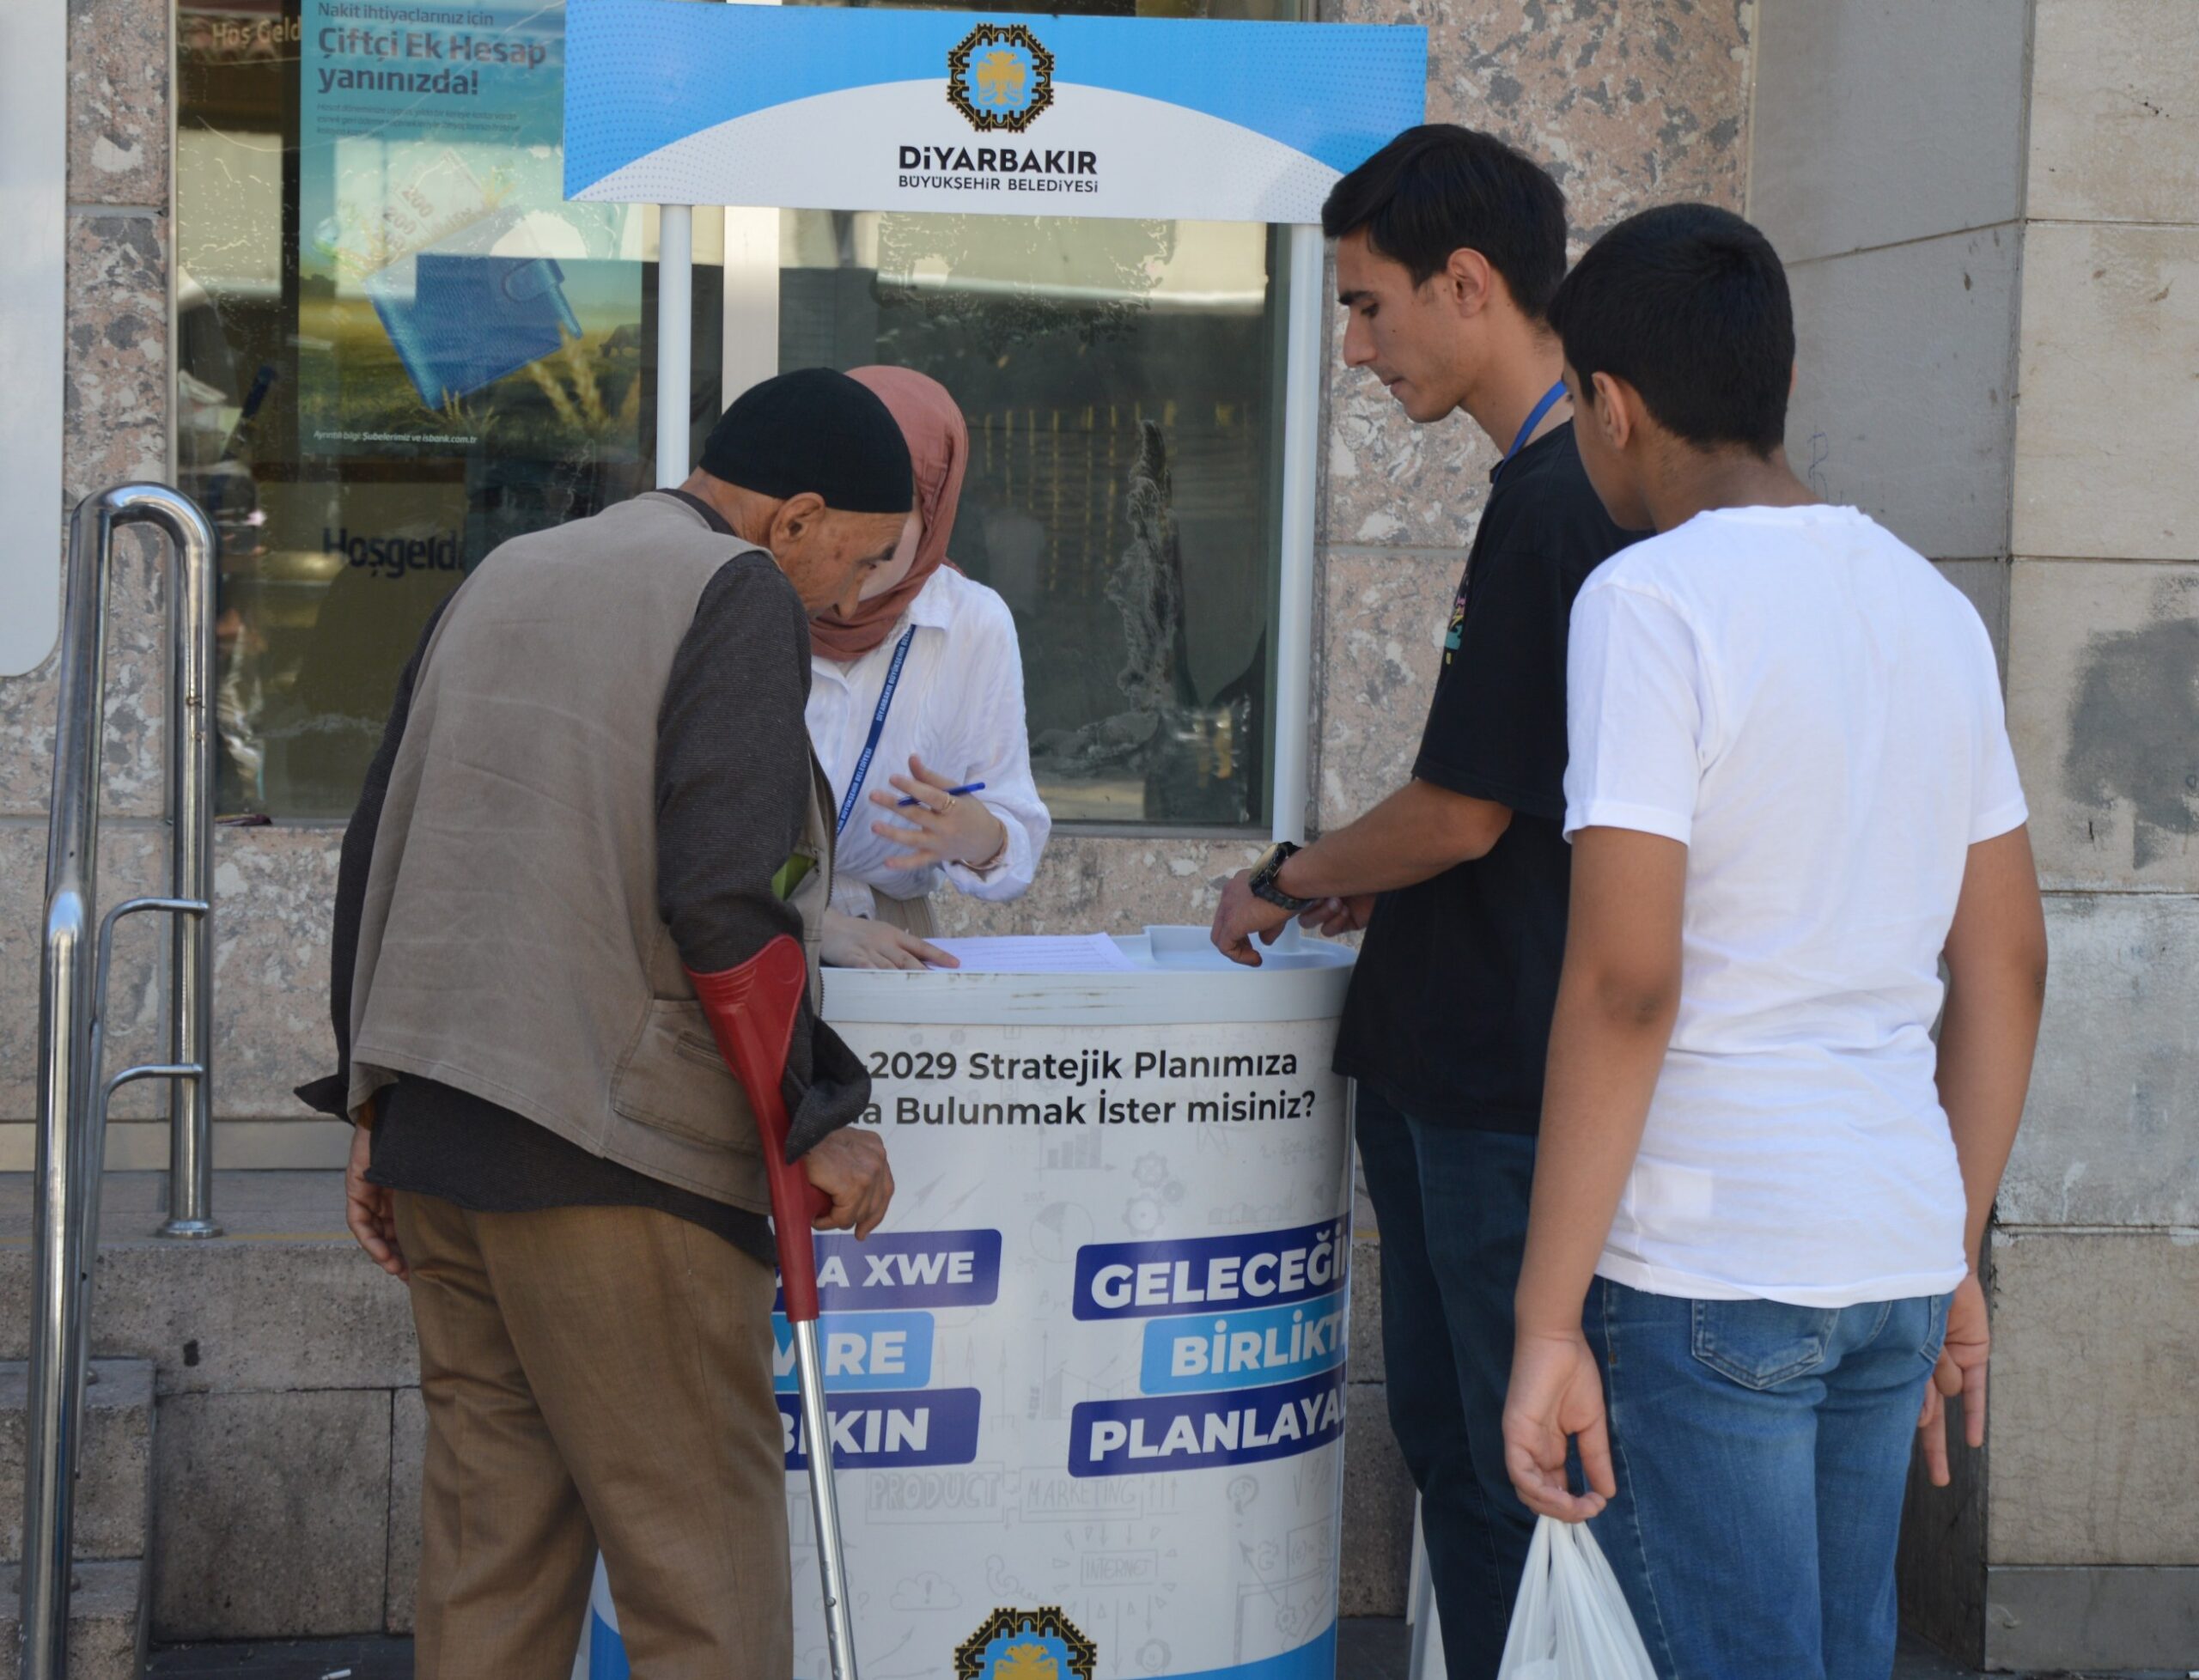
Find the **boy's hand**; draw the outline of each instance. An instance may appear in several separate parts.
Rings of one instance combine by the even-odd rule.
[[[1576,1329],[1569,1333],[1540,1334],[1522,1330],[1517,1342],[1502,1421],[1506,1468],[1522,1501],[1536,1513],[1576,1524],[1598,1516],[1616,1490],[1599,1369],[1584,1336]],[[1568,1478],[1568,1443],[1575,1437],[1591,1491],[1584,1495],[1571,1493]]]
[[[1945,1400],[1958,1394],[1962,1397],[1966,1443],[1975,1451],[1984,1445],[1987,1397],[1987,1371],[1990,1342],[1988,1312],[1981,1286],[1973,1272],[1957,1287],[1949,1303],[1946,1342],[1928,1390],[1919,1421],[1920,1442],[1932,1486],[1948,1487],[1951,1476],[1945,1426]]]
[[[1251,870],[1240,871],[1225,885],[1211,928],[1211,940],[1224,955],[1242,965],[1260,966],[1261,959],[1252,941],[1256,934],[1262,943],[1271,945],[1292,918],[1293,913],[1258,897],[1250,890]]]

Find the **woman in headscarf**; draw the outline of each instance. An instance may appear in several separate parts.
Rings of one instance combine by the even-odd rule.
[[[1020,651],[1013,617],[1003,599],[953,565],[947,555],[970,453],[966,423],[948,391],[912,369],[868,366],[850,374],[884,400],[907,439],[916,478],[917,503],[893,560],[875,575],[854,613],[812,619],[813,679],[806,715],[813,741],[832,788],[838,827],[835,889],[824,933],[824,960],[839,966],[910,968],[953,961],[927,942],[934,929],[929,897],[942,879],[972,898],[1002,902],[1029,888],[1051,826],[1031,776]],[[953,791],[982,782],[981,793]]]

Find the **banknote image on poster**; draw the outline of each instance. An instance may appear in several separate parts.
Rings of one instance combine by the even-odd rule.
[[[301,342],[321,352],[303,362],[300,411],[302,453],[353,457],[478,443],[547,454],[630,427],[640,397],[639,354],[630,327],[641,313],[638,212],[561,201],[564,8],[551,4],[398,5],[356,0],[309,0],[299,50]]]

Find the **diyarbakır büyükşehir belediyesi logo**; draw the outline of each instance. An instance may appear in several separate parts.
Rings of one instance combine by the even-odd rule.
[[[978,24],[948,55],[947,100],[980,132],[1003,131],[1021,134],[1053,103],[1053,57],[1025,24]]]
[[[974,27],[947,56],[946,100],[981,135],[1020,136],[1054,104],[1054,56],[1026,25],[983,23]],[[1098,192],[1096,152],[1075,148],[1031,148],[1011,143],[972,146],[952,140],[941,144],[904,143],[898,147],[898,185],[903,190],[1087,193]]]
[[[999,1609],[955,1653],[953,1673],[957,1680],[1093,1680],[1098,1658],[1097,1646],[1065,1617],[1058,1605],[1029,1610]]]

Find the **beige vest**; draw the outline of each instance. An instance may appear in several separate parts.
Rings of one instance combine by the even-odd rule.
[[[662,1181],[758,1213],[770,1206],[757,1129],[742,1087],[727,1069],[657,906],[655,765],[657,718],[674,655],[710,578],[746,544],[710,530],[696,511],[673,497],[648,493],[588,519],[509,541],[483,560],[447,612],[423,658],[374,848],[353,983],[351,1111],[402,1074],[437,1080],[518,1112],[572,1142]],[[792,896],[801,917],[816,1007],[818,945],[832,868],[829,789],[812,756],[812,792],[801,853],[814,863]]]

